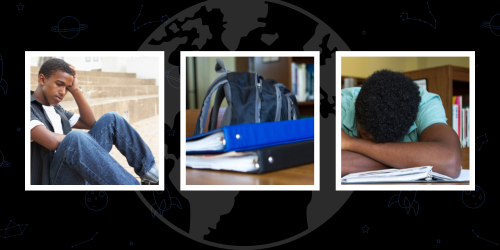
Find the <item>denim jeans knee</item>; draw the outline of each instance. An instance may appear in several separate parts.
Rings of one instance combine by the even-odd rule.
[[[111,112],[105,113],[100,119],[99,117],[98,123],[99,121],[104,122],[114,122],[119,119],[123,119],[123,117],[118,113],[113,111]]]
[[[79,130],[74,130],[68,133],[60,144],[59,147],[63,147],[64,148],[68,146],[69,144],[77,142],[79,140],[84,139],[88,139],[92,138],[89,134],[83,131]]]

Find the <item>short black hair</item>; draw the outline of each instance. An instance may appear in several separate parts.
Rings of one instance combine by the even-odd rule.
[[[56,58],[52,58],[44,62],[40,68],[38,75],[42,74],[47,78],[49,78],[52,74],[58,70],[60,70],[69,74],[73,76],[75,75],[75,72],[70,68],[69,64],[64,61],[64,60]]]
[[[375,142],[398,142],[406,135],[416,119],[421,99],[418,87],[411,78],[407,77],[402,73],[383,69],[375,72],[365,80],[355,102],[355,119],[366,131],[372,135]]]

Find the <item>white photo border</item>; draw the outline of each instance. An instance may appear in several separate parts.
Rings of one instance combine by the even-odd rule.
[[[375,51],[336,51],[336,91],[337,95],[336,110],[340,110],[341,99],[341,61],[342,57],[469,57],[469,71],[470,121],[470,138],[476,138],[475,135],[475,51]],[[475,150],[470,150],[470,180],[469,185],[432,185],[410,184],[404,183],[400,184],[353,184],[341,185],[341,115],[336,115],[336,138],[340,138],[336,140],[336,191],[374,191],[397,190],[426,190],[447,191],[458,190],[462,191],[467,190],[475,190]]]
[[[260,190],[269,190],[273,191],[280,190],[298,190],[319,191],[320,158],[319,153],[319,141],[320,137],[319,122],[320,116],[319,111],[320,65],[320,51],[281,51],[277,52],[261,51],[181,51],[181,101],[180,105],[181,119],[181,164],[180,179],[181,183],[180,187],[181,191],[221,191]],[[185,129],[186,125],[186,57],[314,57],[314,68],[315,72],[314,83],[315,87],[314,92],[314,98],[315,100],[314,107],[314,185],[186,185],[186,154],[185,150],[186,140],[186,133]]]
[[[158,57],[158,67],[159,105],[158,109],[159,119],[159,159],[155,159],[159,169],[159,185],[67,185],[31,185],[31,161],[30,132],[29,128],[30,124],[30,100],[29,95],[25,95],[25,177],[25,191],[49,191],[53,190],[60,191],[71,191],[75,190],[96,191],[110,191],[114,190],[133,191],[143,191],[164,190],[165,181],[164,176],[164,122],[165,124],[164,113],[164,51],[110,51],[106,52],[102,51],[25,51],[25,93],[29,93],[31,80],[31,57],[48,56],[46,57],[61,56],[68,57],[73,56],[84,57],[88,56],[113,57],[137,57],[141,56],[148,57]]]

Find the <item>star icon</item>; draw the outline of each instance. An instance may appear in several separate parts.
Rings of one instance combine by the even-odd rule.
[[[363,36],[365,33],[366,35],[366,31],[362,31]]]
[[[23,11],[24,5],[23,6],[20,2],[19,5],[15,5],[18,7],[18,12],[19,10]]]
[[[363,228],[362,226],[363,232],[364,234],[365,232],[368,233],[369,227],[366,226],[366,224]]]
[[[133,242],[128,243],[130,244],[131,247],[133,244]]]
[[[437,243],[440,243],[440,240],[438,238]]]
[[[175,130],[171,129],[168,131],[167,131],[169,136],[174,136]]]
[[[19,132],[21,130],[18,126],[17,131]]]

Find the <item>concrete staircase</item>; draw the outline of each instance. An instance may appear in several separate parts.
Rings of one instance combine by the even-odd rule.
[[[78,82],[85,97],[92,109],[97,120],[105,113],[114,111],[118,113],[122,116],[130,123],[134,123],[141,120],[158,115],[159,103],[159,86],[156,86],[155,79],[137,79],[135,73],[121,73],[93,71],[77,71]],[[71,93],[67,93],[63,101],[59,103],[63,108],[74,113],[79,113],[78,108]],[[38,74],[40,67],[31,67],[31,82],[30,89],[35,91],[38,85]]]

